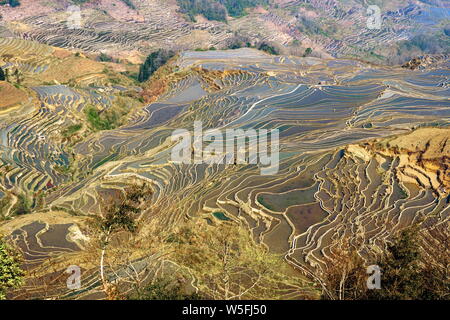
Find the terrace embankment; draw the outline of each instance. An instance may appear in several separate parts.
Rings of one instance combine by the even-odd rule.
[[[450,173],[449,169],[450,161],[450,129],[444,128],[421,128],[409,133],[389,138],[379,139],[358,145],[351,145],[347,147],[348,151],[362,158],[367,160],[373,157],[385,157],[398,158],[399,162],[396,172],[398,178],[405,183],[412,183],[417,184],[425,188],[430,188],[442,196],[447,196],[450,189]]]
[[[26,195],[33,212],[68,212],[82,217],[99,214],[100,201],[121,190],[132,180],[145,181],[152,189],[152,199],[139,218],[141,224],[170,232],[188,220],[201,218],[212,224],[236,222],[252,233],[252,238],[276,254],[284,255],[291,264],[305,270],[320,271],[333,259],[333,251],[349,244],[368,262],[384,249],[398,231],[413,224],[428,225],[447,224],[450,207],[442,195],[447,189],[448,149],[446,139],[449,130],[424,128],[433,124],[448,124],[450,110],[449,91],[442,86],[448,79],[448,70],[423,72],[389,68],[381,69],[350,60],[329,60],[268,55],[253,49],[180,53],[179,58],[158,70],[140,91],[130,79],[124,79],[112,69],[87,74],[59,80],[57,69],[89,58],[61,51],[55,56],[52,48],[32,42],[5,39],[1,52],[41,50],[46,59],[28,56],[27,64],[19,63],[21,57],[5,58],[8,68],[18,68],[24,78],[19,88],[28,88],[40,106],[35,113],[1,119],[2,148],[0,153],[1,183],[7,197]],[[192,130],[194,121],[202,121],[204,129],[280,129],[280,165],[277,173],[269,176],[261,175],[261,166],[243,163],[233,165],[201,163],[179,165],[171,160],[171,134],[178,129]],[[31,243],[38,252],[44,251],[34,244],[47,225],[58,225],[44,235],[45,240],[70,231],[67,220],[49,222],[32,214],[34,221],[17,227],[17,244]],[[63,247],[60,266],[76,265],[93,270],[88,281],[83,280],[84,289],[96,286],[98,277],[92,265],[83,265],[82,261],[97,261],[96,251],[88,248],[75,251],[64,241],[53,246]],[[103,126],[114,110],[126,112],[117,126]],[[145,256],[152,262],[149,251],[130,248],[134,260]],[[44,271],[47,254],[46,250],[35,260]],[[42,76],[47,76],[61,84],[42,84]],[[134,98],[133,109],[117,108]],[[86,65],[111,66],[97,61],[85,61]],[[151,103],[143,107],[139,100],[140,93]],[[86,123],[86,110],[94,110],[90,123]],[[403,180],[412,175],[414,184]],[[403,134],[407,129],[423,128]],[[159,234],[145,230],[141,234]]]
[[[177,85],[177,83],[190,76],[198,76],[198,78],[202,80],[204,88],[209,92],[217,91],[221,89],[219,82],[227,77],[246,73],[246,71],[233,69],[221,70],[210,70],[203,68],[200,66],[195,66],[178,71],[179,67],[178,56],[173,58],[165,65],[157,70],[144,85],[142,95],[146,102],[149,103],[155,102],[159,97],[168,92],[172,85]]]
[[[0,80],[0,93],[1,97],[0,102],[0,114],[4,113],[13,108],[14,108],[27,101],[28,98],[26,93],[23,90],[19,89],[8,83]]]

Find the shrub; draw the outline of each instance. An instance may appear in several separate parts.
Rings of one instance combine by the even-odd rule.
[[[17,203],[15,209],[15,214],[18,215],[22,215],[31,213],[31,205],[29,200],[25,194],[20,194],[18,197]]]
[[[177,0],[182,12],[188,15],[190,19],[194,21],[196,15],[202,15],[209,20],[226,21],[227,14],[233,17],[240,17],[246,15],[246,8],[255,7],[259,5],[269,5],[269,0]]]
[[[258,49],[266,52],[273,55],[278,55],[280,51],[273,46],[265,42],[262,42],[262,43],[258,45]]]
[[[199,300],[200,296],[196,294],[190,294],[186,293],[181,284],[175,280],[162,279],[158,278],[153,282],[145,287],[141,290],[135,294],[129,296],[129,299],[134,300]]]
[[[18,288],[23,282],[24,271],[20,267],[20,261],[19,257],[18,252],[11,247],[0,237],[0,300],[6,299],[6,291],[11,288]]]
[[[12,7],[15,7],[20,6],[20,2],[17,0],[2,0],[1,2],[0,0],[0,5],[4,5],[8,4]]]

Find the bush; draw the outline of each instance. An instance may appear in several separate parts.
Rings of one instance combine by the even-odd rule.
[[[112,62],[113,60],[114,59],[110,56],[104,53],[101,53],[99,57],[98,58],[99,61],[104,62]]]
[[[259,5],[269,5],[269,0],[177,0],[182,12],[188,15],[190,19],[194,21],[196,15],[202,15],[209,20],[226,21],[227,14],[233,17],[240,17],[246,14],[245,8],[255,7]]]
[[[309,56],[312,52],[313,51],[312,48],[308,47],[305,51],[304,55],[302,56],[304,57]]]
[[[95,107],[91,106],[87,106],[85,113],[88,121],[93,129],[97,131],[100,130],[110,130],[115,128],[115,123],[117,119],[117,116],[113,113],[114,114],[109,114],[107,113],[101,114]]]
[[[368,290],[366,284],[367,279],[365,262],[351,245],[344,243],[343,250],[335,250],[332,257],[325,266],[323,281],[323,299],[378,300],[448,300],[450,296],[450,282],[449,271],[450,260],[447,253],[450,240],[450,234],[445,225],[431,227],[425,230],[419,230],[416,225],[403,230],[388,246],[386,251],[376,258],[376,264],[381,268],[381,288],[376,290]]]
[[[223,4],[227,10],[228,14],[233,17],[240,17],[245,15],[246,13],[245,9],[248,8],[255,7],[259,5],[268,5],[270,1],[266,0],[219,0],[219,2]]]
[[[448,255],[444,252],[448,251],[449,239],[448,228],[436,226],[427,231],[435,234],[426,233],[419,231],[417,227],[413,227],[403,230],[390,246],[388,246],[388,251],[379,263],[382,270],[382,289],[369,291],[368,299],[399,300],[431,300],[449,299],[450,282],[448,273],[450,261]],[[427,250],[427,255],[424,255],[423,249]]]
[[[136,9],[135,5],[130,1],[132,0],[122,0],[122,2],[123,2],[130,8],[134,10]]]
[[[448,36],[450,36],[450,25],[446,25],[448,26],[445,26],[443,30],[445,35]]]
[[[168,60],[175,56],[175,52],[161,49],[152,53],[147,57],[144,63],[140,68],[138,79],[141,82],[148,80],[153,73],[159,68],[165,64],[166,64]]]
[[[82,126],[81,124],[74,124],[76,125],[72,125],[63,130],[62,135],[66,138],[73,136],[74,134],[80,130],[81,130]]]
[[[18,197],[17,203],[15,209],[15,214],[18,215],[22,215],[31,213],[31,205],[29,200],[25,194],[20,194]]]
[[[177,0],[179,5],[182,12],[188,15],[189,18],[193,21],[195,21],[195,16],[200,14],[209,20],[226,21],[227,13],[225,7],[221,4],[214,0]]]
[[[0,5],[4,5],[8,4],[12,7],[15,7],[20,6],[20,2],[17,0],[2,0],[1,2],[0,0]]]
[[[20,261],[19,257],[18,252],[8,245],[4,241],[0,236],[0,300],[6,299],[6,291],[11,288],[18,288],[23,282],[24,271],[20,267]]]
[[[262,43],[258,45],[258,49],[266,52],[273,55],[278,55],[280,51],[273,46],[265,42],[262,42]]]
[[[199,300],[200,296],[194,293],[190,294],[186,293],[182,286],[178,281],[174,280],[162,279],[158,278],[152,283],[148,285],[142,290],[128,297],[133,300]]]
[[[409,40],[401,41],[399,44],[399,53],[403,53],[406,51],[411,51],[419,49],[424,53],[432,54],[436,54],[448,50],[445,43],[442,43],[436,36],[424,34],[420,34],[413,37]]]

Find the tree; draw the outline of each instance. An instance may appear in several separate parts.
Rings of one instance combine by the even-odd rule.
[[[223,21],[224,23],[226,20],[227,12],[225,7],[221,4],[214,0],[177,0],[179,6],[182,13],[184,13],[188,16],[190,20],[195,21],[195,16],[202,15],[209,20]]]
[[[131,9],[136,10],[136,6],[133,4],[131,0],[121,0]]]
[[[143,65],[141,65],[138,77],[138,80],[141,82],[148,80],[152,74],[162,66],[167,63],[168,60],[175,56],[175,51],[168,51],[163,49],[159,49],[148,56],[145,61]]]
[[[372,290],[368,291],[369,298],[373,299],[394,300],[399,300],[420,299],[423,287],[423,275],[420,263],[420,249],[416,234],[418,233],[417,228],[409,228],[402,231],[387,248],[386,254],[382,257],[378,263],[382,273],[381,290]]]
[[[23,215],[31,213],[31,204],[26,194],[22,193],[23,194],[19,194],[17,198],[17,202],[15,206],[14,213],[17,215]]]
[[[9,5],[9,6],[14,7],[16,7],[20,5],[20,2],[17,0],[2,0],[1,2],[0,0],[0,5],[10,4]]]
[[[213,20],[225,22],[227,21],[227,15],[234,17],[240,17],[246,15],[246,8],[255,7],[259,5],[269,5],[269,0],[177,0],[178,4],[180,7],[181,12],[187,14],[190,19],[195,22],[195,15],[202,15],[209,20]]]
[[[312,52],[312,48],[308,47],[305,51],[304,55],[302,56],[304,57],[309,56]]]
[[[95,225],[97,229],[101,252],[99,264],[101,281],[102,281],[104,291],[108,298],[114,298],[115,290],[113,286],[107,281],[105,274],[105,260],[108,247],[113,236],[122,230],[133,234],[137,232],[137,224],[136,220],[137,216],[141,211],[142,200],[146,199],[146,195],[143,191],[147,189],[144,183],[144,186],[140,186],[134,185],[129,187],[116,198],[104,199],[101,204],[102,210],[102,216],[96,218]]]
[[[19,84],[21,83],[23,79],[22,78],[20,71],[17,69],[16,68],[13,74],[16,78],[16,83]]]
[[[9,5],[12,7],[16,7],[20,5],[20,2],[17,0],[9,0]]]
[[[314,274],[314,279],[322,288],[322,299],[327,300],[356,300],[360,299],[364,296],[366,289],[366,269],[364,265],[364,261],[348,238],[333,242],[332,248],[328,254],[328,258],[325,262],[321,271]]]
[[[6,80],[6,76],[5,73],[1,67],[0,68],[0,81],[4,81]]]
[[[183,227],[169,239],[175,245],[173,261],[188,268],[193,277],[197,279],[196,284],[198,291],[207,299],[231,300],[252,299],[279,299],[288,287],[296,291],[312,297],[312,289],[299,277],[291,275],[286,271],[289,267],[282,258],[269,252],[259,245],[255,243],[250,234],[240,226],[232,222],[224,222],[216,226],[209,226],[205,223],[187,225]]]
[[[366,270],[367,266],[354,248],[344,242],[329,254],[322,272],[314,274],[315,280],[319,282],[322,287],[322,299],[381,300],[437,300],[450,299],[450,278],[449,274],[450,260],[448,253],[450,238],[449,230],[443,223],[420,230],[418,225],[407,228],[400,232],[387,247],[386,252],[374,258],[381,270],[381,289],[368,290],[366,283],[367,277]]]
[[[443,30],[445,35],[450,37],[450,25],[446,25]]]
[[[141,291],[129,296],[129,300],[198,300],[202,297],[195,293],[191,294],[185,293],[182,284],[175,279],[165,278],[156,278],[153,282],[144,287],[145,288]]]
[[[219,2],[223,4],[227,10],[228,14],[233,17],[240,17],[245,15],[246,13],[245,9],[248,8],[255,7],[259,5],[268,5],[270,1],[266,0],[219,0]]]
[[[272,55],[277,55],[279,54],[279,50],[272,45],[266,42],[263,42],[258,45],[258,49],[266,52]]]
[[[6,299],[6,290],[13,288],[17,288],[21,286],[23,282],[24,272],[20,267],[20,258],[18,252],[10,246],[0,237],[0,300]]]

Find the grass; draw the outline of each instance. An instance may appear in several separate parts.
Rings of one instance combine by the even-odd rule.
[[[85,114],[88,122],[93,130],[95,131],[110,130],[115,128],[118,121],[116,113],[109,114],[105,112],[103,114],[98,111],[94,106],[88,106],[85,110]]]
[[[399,185],[399,190],[401,199],[406,199],[408,197],[408,193],[400,186]]]
[[[0,220],[6,219],[5,218],[4,214],[5,215],[7,210],[10,205],[11,201],[11,197],[7,194],[2,191],[0,192],[4,193],[3,197],[0,200]]]
[[[112,154],[103,159],[99,162],[94,165],[93,169],[95,169],[110,161],[113,161],[117,156],[117,154],[113,153],[115,154]]]
[[[63,130],[62,135],[64,136],[62,137],[68,138],[72,136],[77,132],[80,130],[81,130],[82,126],[81,124],[74,124],[76,125],[72,125]]]
[[[55,171],[59,172],[58,173],[66,175],[70,173],[70,166],[64,166],[60,165],[62,166],[56,166],[54,167]]]
[[[97,131],[110,130],[117,128],[124,124],[127,119],[127,115],[134,110],[142,107],[142,97],[132,94],[124,93],[116,96],[111,106],[104,110],[100,110],[96,107],[92,105],[87,105],[84,110],[85,116],[91,130],[95,132]]]
[[[272,211],[274,211],[274,207],[269,204],[264,200],[263,196],[258,196],[257,199],[258,202],[262,205],[268,209]]]

